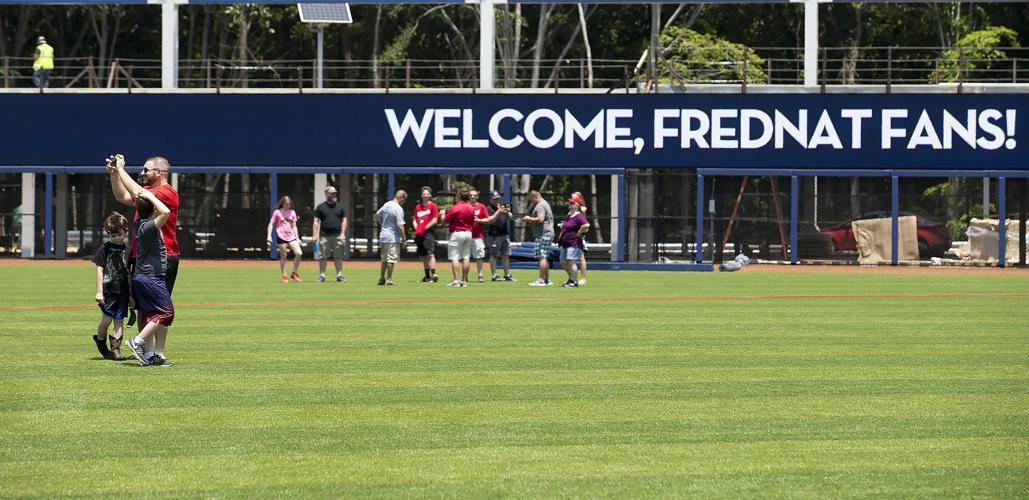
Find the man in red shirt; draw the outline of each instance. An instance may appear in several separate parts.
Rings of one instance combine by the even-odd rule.
[[[177,222],[177,213],[179,206],[179,194],[167,181],[171,168],[167,159],[158,156],[147,159],[140,175],[143,185],[138,184],[125,170],[125,159],[120,155],[116,155],[113,161],[107,167],[113,192],[118,202],[128,206],[135,206],[135,201],[141,191],[145,189],[155,194],[171,211],[167,221],[160,229],[167,250],[168,262],[165,281],[170,295],[173,290],[179,265],[180,252],[176,234]],[[131,255],[133,259],[136,254],[136,243],[134,239]],[[139,218],[137,213],[134,219]]]
[[[467,190],[461,189],[458,194],[458,202],[448,211],[444,212],[443,219],[449,224],[450,238],[448,245],[448,255],[451,260],[453,280],[447,287],[467,287],[468,277],[470,266],[470,260],[474,246],[472,235],[472,230],[476,225],[473,207],[469,204],[470,195]],[[461,274],[459,279],[458,271],[460,267]]]
[[[485,246],[484,242],[485,224],[476,222],[473,227],[472,232],[473,243],[474,247],[472,256],[475,260],[479,283],[485,282],[483,274],[483,260],[485,257]],[[479,202],[479,193],[476,189],[469,192],[470,198],[469,203],[473,209],[473,214],[476,221],[483,219],[487,219],[489,216],[487,206]]]
[[[421,191],[421,202],[416,205],[414,213],[416,254],[422,259],[425,276],[420,282],[426,283],[439,281],[436,272],[436,262],[434,254],[435,244],[435,238],[432,230],[439,220],[438,206],[432,200],[432,189],[428,186],[422,186]]]

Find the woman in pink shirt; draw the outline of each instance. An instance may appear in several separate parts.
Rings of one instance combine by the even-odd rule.
[[[293,208],[292,199],[288,196],[283,196],[277,204],[267,228],[267,241],[270,246],[273,242],[272,235],[273,227],[278,240],[281,277],[283,283],[287,283],[291,277],[296,283],[302,281],[297,273],[301,259],[301,242],[297,229],[297,216]],[[292,250],[294,257],[292,272],[288,277],[285,270],[287,255],[287,250]]]

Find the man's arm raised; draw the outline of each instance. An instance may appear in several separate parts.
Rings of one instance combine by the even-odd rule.
[[[135,197],[124,185],[121,178],[118,165],[124,166],[124,159],[121,155],[117,155],[108,159],[106,170],[110,176],[110,180],[113,194],[118,202],[124,205],[130,206],[134,206]]]

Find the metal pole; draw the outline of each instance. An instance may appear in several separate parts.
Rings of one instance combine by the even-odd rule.
[[[316,88],[320,89],[323,88],[324,56],[324,34],[325,24],[316,24],[317,40],[316,74]]]
[[[22,258],[31,258],[35,257],[35,238],[36,216],[35,206],[36,204],[36,182],[34,173],[22,173],[22,189],[21,196],[22,202],[21,206],[22,210],[21,237],[21,254]]]
[[[891,95],[892,91],[892,47],[887,47],[887,68],[886,89],[886,93]]]
[[[480,45],[479,82],[479,88],[484,89],[494,89],[495,46],[495,9],[494,0],[480,0]]]
[[[48,173],[44,175],[45,182],[44,195],[44,257],[52,257],[53,229],[53,173]]]
[[[1007,238],[1006,231],[1006,177],[998,177],[998,197],[997,201],[998,207],[998,226],[999,242],[998,257],[999,267],[1005,267],[1006,255],[1006,242]]]
[[[396,192],[396,173],[390,172],[387,176],[387,198],[392,199]]]
[[[891,264],[894,266],[898,265],[899,261],[898,247],[899,241],[899,229],[898,225],[899,211],[899,177],[895,176],[891,176]]]
[[[278,195],[278,183],[277,174],[273,173],[269,177],[270,216],[274,213]],[[275,231],[272,231],[272,242],[270,250],[270,258],[274,260],[278,258],[277,237]]]
[[[791,176],[790,205],[791,218],[790,221],[790,264],[798,264],[798,242],[799,210],[799,181],[797,175]]]
[[[817,85],[818,43],[818,5],[817,0],[805,0],[804,5],[804,86],[813,86]]]
[[[657,94],[657,83],[658,73],[657,66],[659,58],[658,53],[660,50],[660,32],[661,4],[653,3],[651,11],[651,20],[650,43],[648,54],[648,66],[649,72],[648,85],[653,85],[653,92]]]
[[[704,234],[703,230],[704,186],[704,176],[698,173],[697,178],[696,198],[695,231],[695,262],[699,264],[703,262],[703,248]]]
[[[178,5],[171,0],[163,0],[162,7],[162,47],[161,51],[162,57],[162,89],[173,89],[178,87],[178,39],[179,35],[178,22]]]
[[[618,209],[617,213],[618,219],[617,228],[618,226],[618,239],[614,256],[616,261],[621,262],[625,261],[626,241],[626,229],[627,217],[626,213],[628,192],[626,188],[625,174],[623,170],[622,174],[617,175]]]

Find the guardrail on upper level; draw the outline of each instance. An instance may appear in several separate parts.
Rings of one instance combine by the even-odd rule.
[[[496,85],[503,88],[643,88],[648,80],[673,85],[705,84],[794,85],[803,84],[803,58],[801,48],[756,47],[732,52],[723,49],[697,48],[663,59],[654,73],[640,66],[638,60],[594,59],[499,60],[496,69]],[[1029,83],[1029,48],[1008,47],[947,49],[938,47],[827,47],[820,50],[819,82],[826,85],[871,85],[955,83]],[[324,61],[324,86],[328,88],[465,88],[477,86],[478,60],[408,59],[398,61],[329,59]],[[314,88],[316,63],[314,59],[272,60],[183,59],[179,61],[179,88]],[[52,88],[155,88],[161,85],[161,59],[121,58],[103,61],[87,58],[56,58],[57,67],[50,77]],[[5,88],[32,87],[32,58],[6,57],[0,60],[0,84]]]

